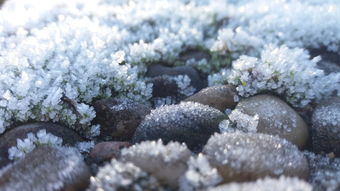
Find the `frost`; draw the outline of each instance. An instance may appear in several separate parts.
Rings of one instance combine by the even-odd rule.
[[[176,188],[178,183],[178,178],[186,171],[187,167],[186,162],[189,158],[191,153],[188,149],[185,144],[181,144],[177,142],[171,142],[164,146],[162,140],[157,141],[146,141],[132,146],[121,151],[121,157],[123,161],[132,162],[137,166],[147,172],[151,174],[164,184]]]
[[[312,186],[306,182],[295,177],[292,177],[294,178],[282,176],[278,179],[276,179],[267,177],[263,179],[258,179],[258,180],[254,182],[238,183],[234,183],[222,185],[212,189],[209,189],[209,191],[226,191],[224,190],[233,191],[246,191],[250,190],[263,191],[270,191],[274,189],[276,191],[312,191]]]
[[[301,49],[290,49],[284,46],[280,47],[268,46],[261,52],[261,56],[259,59],[255,57],[242,56],[234,62],[232,68],[229,70],[222,70],[219,74],[210,76],[209,80],[209,84],[229,83],[235,85],[239,95],[247,97],[259,93],[266,91],[271,91],[285,96],[286,100],[295,106],[302,107],[313,101],[320,101],[320,100],[330,96],[333,92],[339,90],[340,75],[339,73],[327,75],[326,76],[322,70],[316,68],[316,63],[321,59],[318,57],[310,59],[308,54]]]
[[[85,142],[78,142],[75,146],[79,151],[81,153],[89,153],[91,149],[95,146],[95,142],[93,141],[87,141],[89,142],[83,141]]]
[[[27,138],[23,139],[24,140],[18,139],[17,140],[17,145],[12,147],[8,149],[9,156],[7,157],[11,160],[15,160],[19,159],[24,158],[26,154],[30,152],[35,148],[40,145],[46,145],[61,146],[63,141],[62,139],[49,133],[48,134],[44,128],[36,133],[36,135],[32,133],[27,134]]]
[[[304,152],[304,153],[308,160],[311,174],[309,180],[313,186],[316,191],[322,190],[329,191],[334,191],[339,189],[340,185],[340,159],[338,158],[332,158],[325,156],[319,155],[309,152]]]
[[[132,190],[130,191],[153,190],[162,190],[158,183],[156,179],[140,169],[131,163],[124,163],[117,161],[113,159],[110,164],[108,164],[101,168],[100,169],[96,177],[91,177],[90,182],[90,187],[86,190],[91,191],[99,191],[97,190],[106,191],[121,191],[125,190],[127,191]]]
[[[216,185],[222,181],[222,179],[218,173],[216,168],[211,167],[208,160],[207,159],[203,154],[200,154],[196,157],[191,157],[188,162],[188,169],[184,175],[180,178],[180,184],[179,182],[180,187],[179,190],[182,191],[190,191],[203,190],[212,187]]]
[[[255,133],[257,132],[257,128],[259,121],[259,117],[256,113],[254,116],[252,116],[245,114],[237,109],[234,109],[228,116],[231,121],[235,123],[236,123],[236,127],[238,130],[242,130],[244,132],[248,132]]]

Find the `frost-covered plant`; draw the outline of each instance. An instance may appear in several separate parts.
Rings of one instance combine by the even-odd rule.
[[[205,39],[213,36],[216,29],[215,24],[226,17],[227,2],[223,1],[197,0],[192,1],[180,0],[169,1],[165,0],[155,1],[149,0],[137,1],[133,0],[127,1],[117,0],[113,1],[97,0],[86,2],[79,0],[52,0],[47,3],[40,0],[25,1],[17,0],[6,1],[0,12],[0,134],[14,122],[19,121],[23,122],[28,120],[60,122],[79,131],[87,137],[99,135],[99,127],[91,123],[96,114],[90,104],[93,99],[110,96],[123,97],[144,101],[151,97],[151,88],[140,76],[145,72],[146,64],[163,60],[169,63],[182,51],[187,48],[199,46],[205,46]]]
[[[27,137],[24,139],[17,139],[17,145],[12,147],[8,149],[8,154],[9,154],[8,158],[11,160],[15,160],[19,159],[24,158],[26,154],[30,152],[35,148],[40,145],[46,145],[61,146],[63,141],[62,139],[49,133],[48,134],[44,128],[36,133],[36,135],[32,133],[27,134]]]
[[[288,102],[298,107],[302,107],[313,101],[317,101],[325,97],[329,96],[335,91],[340,92],[340,88],[338,84],[340,83],[340,74],[336,73],[327,75],[326,76],[322,70],[316,68],[316,63],[321,59],[317,57],[310,59],[309,55],[302,49],[290,49],[284,46],[280,47],[269,45],[261,53],[261,58],[242,56],[234,62],[231,69],[223,69],[220,73],[209,76],[209,85],[223,83],[227,83],[235,85],[239,95],[247,97],[259,93],[266,91],[270,91],[284,96]]]
[[[216,168],[211,167],[208,160],[204,155],[200,153],[197,157],[191,157],[188,162],[188,169],[184,175],[180,178],[179,183],[179,190],[184,191],[188,191],[205,190],[216,185],[222,181],[221,177],[218,173]]]
[[[320,48],[325,47],[330,51],[339,52],[340,48],[340,26],[337,24],[340,18],[340,2],[331,0],[327,1],[317,0],[313,1],[301,0],[273,0],[269,1],[265,0],[256,0],[254,1],[243,1],[237,5],[232,10],[234,11],[228,16],[231,18],[228,27],[235,28],[240,27],[249,34],[261,39],[267,43],[273,43],[277,45],[281,45],[284,44],[291,48],[300,47],[305,47]]]

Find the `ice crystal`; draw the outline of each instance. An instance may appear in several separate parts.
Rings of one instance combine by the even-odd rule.
[[[316,68],[316,63],[321,59],[318,57],[310,59],[308,54],[300,48],[290,49],[284,46],[280,47],[276,47],[271,45],[262,50],[260,58],[246,56],[242,56],[233,63],[232,69],[228,70],[223,70],[217,75],[213,75],[209,77],[210,84],[221,83],[229,83],[235,85],[239,95],[247,97],[264,91],[272,91],[278,94],[284,95],[288,102],[296,106],[302,107],[313,101],[318,101],[329,96],[335,91],[339,92],[340,74],[336,73],[327,75],[326,76],[322,70]]]
[[[108,164],[100,169],[96,177],[91,177],[90,181],[91,181],[90,187],[86,190],[91,191],[99,191],[97,190],[106,191],[130,191],[153,190],[162,190],[157,181],[154,177],[145,172],[136,166],[132,163],[124,163],[117,161],[113,159],[110,164]]]
[[[295,178],[282,176],[278,179],[276,179],[267,177],[263,179],[258,179],[258,180],[254,182],[240,183],[234,183],[222,185],[215,188],[209,189],[209,191],[226,191],[224,190],[233,191],[246,191],[250,190],[263,191],[273,191],[271,190],[280,191],[312,191],[312,186],[306,182],[297,178]]]
[[[310,152],[306,152],[304,153],[308,160],[311,174],[309,180],[313,186],[315,191],[319,191],[323,190],[328,191],[334,191],[339,189],[340,187],[340,159],[338,158],[333,158],[325,156],[319,155]]]
[[[61,146],[63,141],[62,139],[49,133],[48,134],[44,128],[36,133],[36,135],[32,133],[27,134],[27,138],[23,139],[17,139],[17,145],[12,147],[8,149],[9,156],[7,157],[11,160],[15,160],[19,159],[24,158],[26,154],[32,151],[37,146],[42,145],[46,145]]]
[[[191,157],[188,162],[188,169],[184,175],[180,179],[180,191],[193,191],[206,189],[210,187],[212,187],[216,185],[222,181],[222,179],[218,173],[216,168],[211,167],[208,160],[207,159],[203,154],[200,154],[196,157]]]

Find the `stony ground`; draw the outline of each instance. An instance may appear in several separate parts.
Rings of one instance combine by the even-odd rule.
[[[188,191],[219,190],[244,191],[248,190],[271,191],[340,191],[340,24],[340,2],[333,0],[172,0],[87,0],[8,0],[4,2],[0,1],[1,6],[0,13],[0,190],[56,191],[67,190],[110,191],[173,190]]]

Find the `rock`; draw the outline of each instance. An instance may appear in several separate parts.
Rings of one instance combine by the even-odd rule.
[[[0,171],[0,190],[5,191],[21,190],[36,191],[65,191],[84,190],[88,185],[90,174],[88,169],[80,153],[76,150],[72,148],[60,147],[41,146],[27,154],[25,158],[7,166]]]
[[[312,117],[312,137],[313,147],[314,151],[319,153],[322,152],[327,152],[325,153],[334,152],[335,156],[340,156],[340,97],[335,97],[337,98],[332,98],[324,101],[317,106],[314,111]]]
[[[191,102],[184,102],[177,105],[162,106],[154,110],[141,122],[134,135],[132,141],[135,143],[148,140],[155,140],[162,139],[166,143],[172,141],[185,142],[189,149],[197,151],[201,149],[212,134],[219,131],[218,125],[226,116],[218,110],[202,104]]]
[[[131,162],[146,172],[150,173],[150,174],[158,179],[162,183],[175,189],[178,185],[178,180],[181,175],[183,175],[187,168],[186,162],[191,155],[191,153],[184,144],[180,144],[176,142],[171,142],[164,146],[162,140],[156,141],[149,141],[143,142],[139,144],[134,145],[129,148],[122,150],[121,157],[122,161]]]
[[[97,163],[102,163],[102,162],[111,160],[113,158],[118,158],[120,155],[121,148],[122,149],[130,146],[131,144],[127,142],[102,142],[95,145],[90,152],[89,155],[91,161]]]
[[[304,179],[308,177],[308,164],[303,154],[299,151],[297,147],[284,139],[270,135],[258,133],[249,133],[238,132],[234,133],[217,134],[211,137],[203,150],[203,152],[208,158],[211,165],[217,168],[219,173],[223,178],[223,182],[230,182],[234,181],[239,182],[250,181],[268,176],[273,177],[278,177],[282,175],[289,176],[296,176]]]
[[[260,179],[254,182],[240,183],[232,183],[219,186],[215,188],[210,189],[207,191],[247,191],[251,190],[262,191],[269,191],[273,190],[278,191],[313,191],[312,186],[308,183],[304,181],[297,178],[285,177],[283,176],[278,179],[270,178],[269,177],[262,179]]]
[[[144,190],[153,191],[161,191],[166,190],[161,187],[156,178],[155,178],[142,170],[130,162],[126,163],[120,162],[114,159],[110,163],[100,169],[96,177],[91,177],[91,182],[90,187],[86,190],[89,191],[140,191]]]
[[[52,123],[38,122],[36,123],[31,123],[15,127],[7,131],[3,134],[0,137],[0,168],[10,163],[11,162],[8,158],[8,149],[16,145],[17,145],[17,139],[24,139],[26,138],[28,133],[36,133],[40,130],[45,129],[47,133],[50,133],[58,137],[63,139],[63,144],[66,145],[70,146],[74,146],[79,142],[83,141],[83,139],[74,131],[69,128],[64,127],[60,125]]]
[[[190,78],[190,85],[196,89],[195,93],[196,92],[203,88],[205,86],[204,82],[200,79],[199,73],[193,68],[189,66],[185,66],[169,67],[164,66],[159,64],[157,64],[149,66],[146,75],[147,77],[151,77],[151,78],[164,75],[172,76],[173,77],[181,75],[183,76],[186,75]]]
[[[184,100],[185,101],[190,101],[200,103],[218,109],[223,112],[227,109],[233,109],[236,105],[237,104],[236,99],[238,98],[236,92],[235,93],[235,88],[229,85],[221,85],[217,86],[214,86],[205,88],[193,95]]]
[[[112,139],[118,141],[128,141],[130,140],[139,124],[148,113],[150,113],[151,108],[147,105],[131,101],[132,100],[127,100],[111,98],[99,100],[94,103],[94,107],[96,112],[95,122],[101,124],[101,136],[108,140]]]
[[[340,158],[331,158],[326,156],[318,155],[315,154],[310,152],[305,152],[305,155],[308,161],[310,170],[310,174],[309,181],[313,186],[313,190],[316,191],[320,191],[329,190],[331,191],[340,190]]]
[[[211,55],[210,57],[209,53],[203,51],[192,49],[186,51],[181,53],[179,57],[181,61],[185,62],[190,60],[197,61],[195,62],[200,61],[204,59],[207,60],[207,61],[211,59]]]
[[[279,137],[284,138],[290,141],[296,145],[300,148],[303,148],[306,144],[308,140],[309,135],[307,126],[303,119],[288,105],[277,97],[270,95],[258,95],[253,97],[247,98],[239,102],[235,109],[236,110],[247,115],[253,116],[258,115],[258,124],[256,128],[256,132],[274,135],[278,135]]]
[[[326,50],[326,48],[321,48],[319,49],[309,49],[311,56],[312,57],[321,56],[321,60],[317,63],[317,67],[325,72],[325,74],[336,73],[340,72],[340,55],[337,53],[331,52]]]

